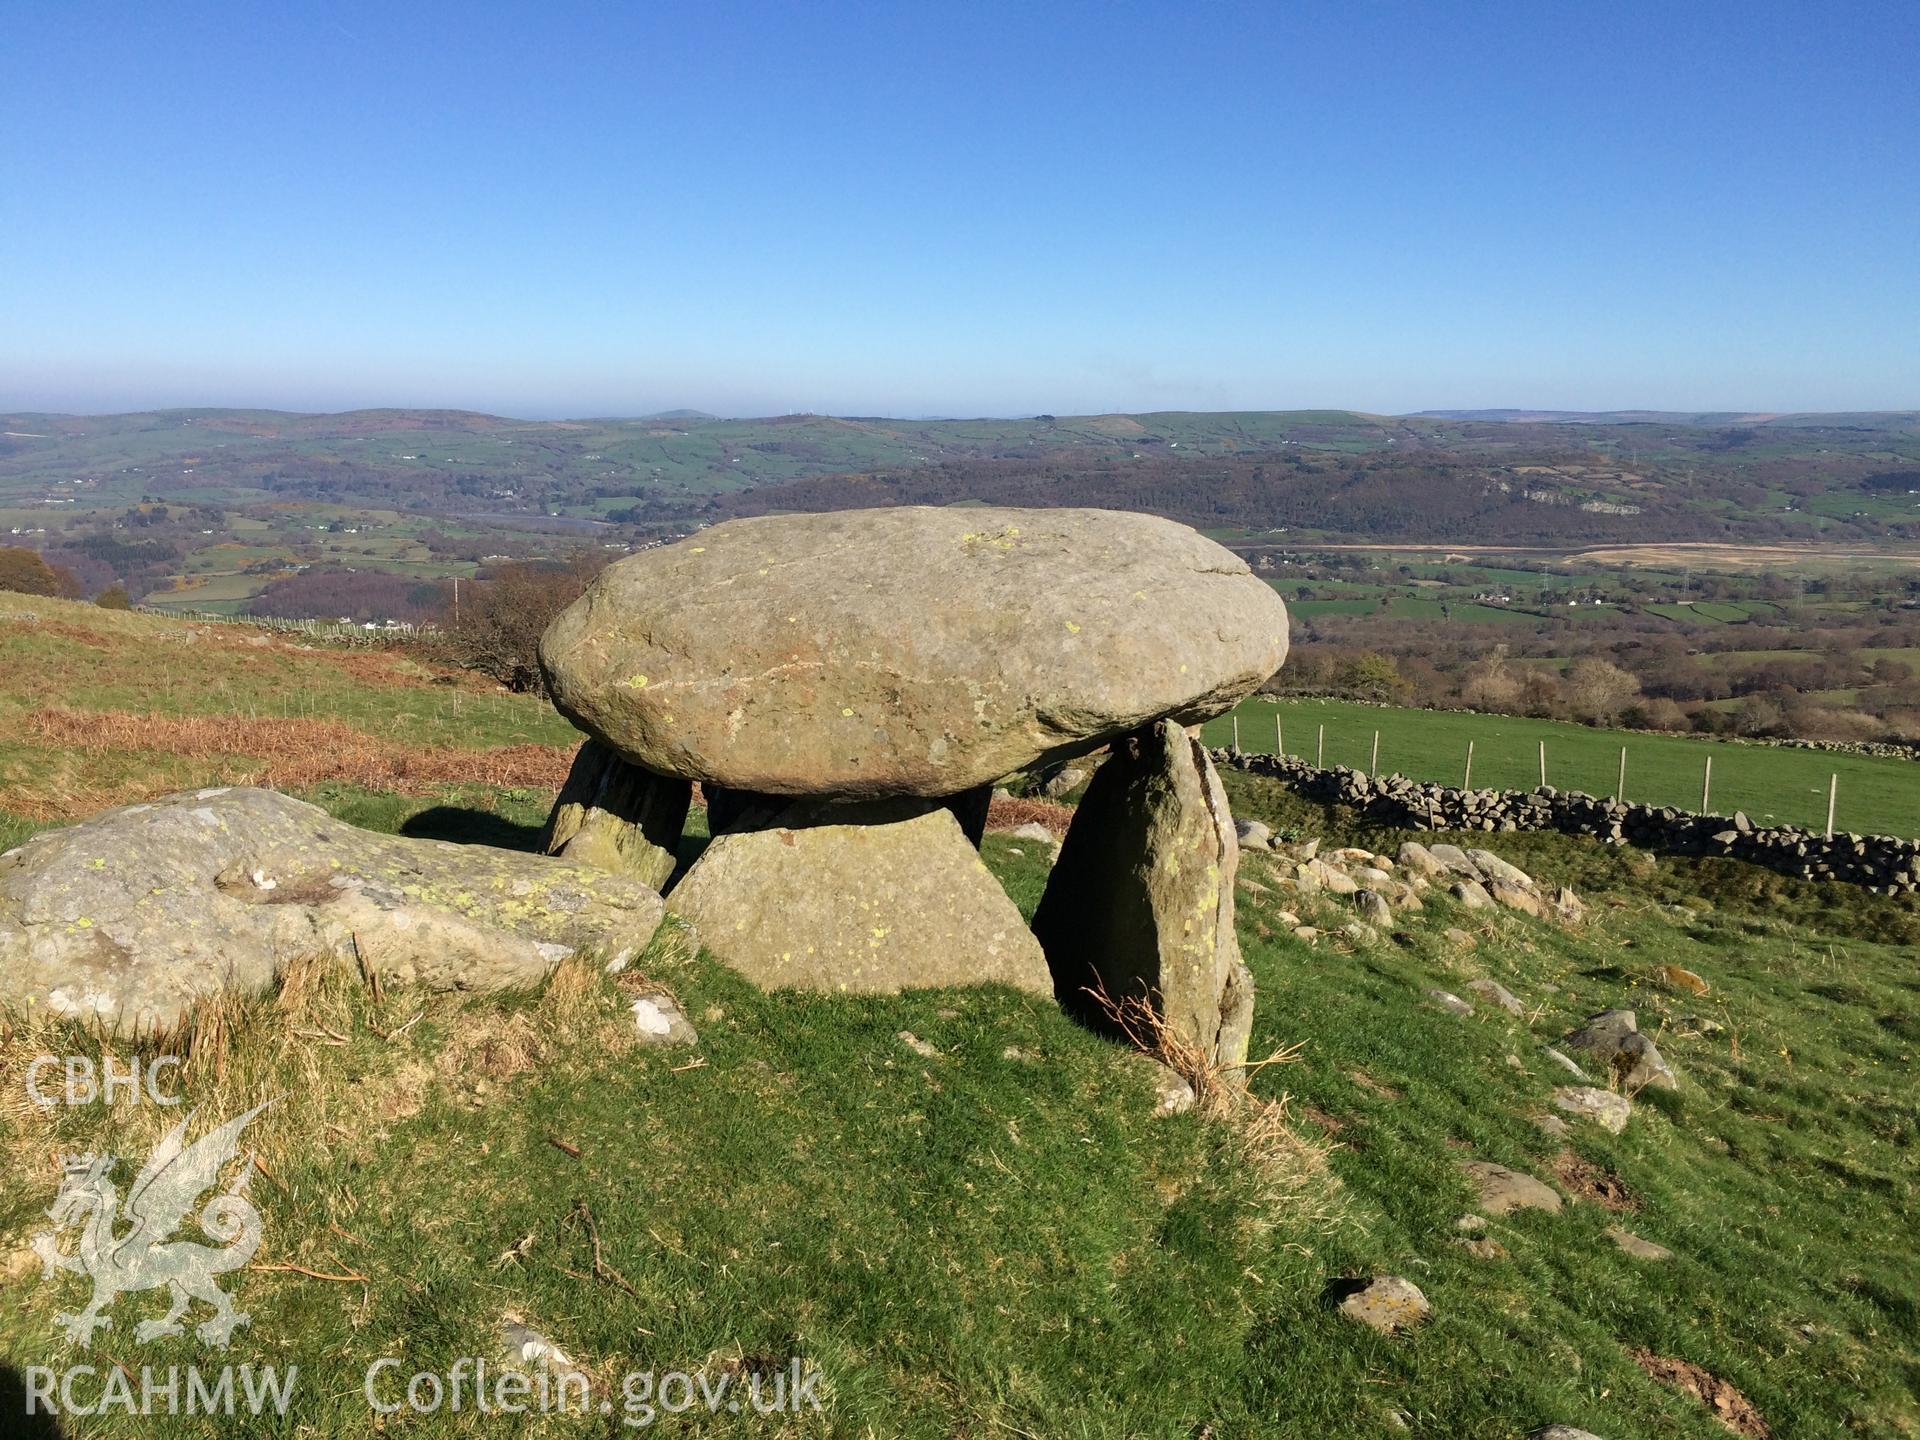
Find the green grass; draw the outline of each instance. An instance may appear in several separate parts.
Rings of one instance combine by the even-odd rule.
[[[1476,787],[1531,789],[1539,783],[1538,745],[1546,742],[1549,784],[1609,796],[1616,788],[1621,746],[1627,747],[1627,798],[1631,801],[1699,809],[1705,759],[1713,757],[1711,804],[1717,814],[1743,810],[1757,822],[1824,826],[1829,775],[1840,776],[1836,828],[1863,833],[1920,835],[1920,767],[1908,761],[1590,728],[1576,724],[1512,717],[1368,706],[1336,701],[1255,699],[1239,706],[1242,748],[1270,752],[1276,747],[1276,719],[1284,728],[1288,753],[1313,759],[1318,727],[1326,727],[1325,762],[1369,769],[1373,734],[1380,731],[1380,772],[1461,784],[1469,740],[1474,744],[1472,781]],[[1227,744],[1231,737],[1231,717],[1220,717],[1204,728],[1209,744]]]
[[[231,1284],[254,1317],[226,1359],[301,1366],[295,1413],[263,1434],[367,1434],[361,1379],[375,1357],[398,1356],[404,1374],[487,1353],[502,1315],[519,1314],[599,1377],[797,1355],[821,1369],[826,1410],[783,1433],[840,1435],[1371,1436],[1388,1433],[1506,1440],[1556,1419],[1620,1440],[1723,1435],[1700,1404],[1645,1377],[1628,1356],[1638,1346],[1705,1366],[1750,1396],[1781,1435],[1907,1434],[1920,1419],[1916,1177],[1915,980],[1892,900],[1836,909],[1820,891],[1726,863],[1680,866],[1553,836],[1500,837],[1494,845],[1545,876],[1573,880],[1606,918],[1580,931],[1452,913],[1440,900],[1404,922],[1404,939],[1361,951],[1296,942],[1277,913],[1284,903],[1321,920],[1262,857],[1246,856],[1241,936],[1260,988],[1255,1049],[1304,1041],[1300,1062],[1259,1072],[1259,1093],[1290,1092],[1298,1126],[1334,1142],[1329,1182],[1290,1202],[1261,1190],[1227,1124],[1150,1118],[1144,1079],[1045,1002],[992,990],[885,997],[766,995],[684,946],[656,944],[639,966],[676,992],[703,1034],[699,1057],[630,1048],[620,986],[589,971],[532,994],[470,999],[370,993],[342,974],[254,1008],[188,1072],[189,1101],[217,1111],[276,1086],[287,1096],[252,1132],[272,1179],[255,1178],[269,1261],[367,1277],[364,1284],[247,1272]],[[1583,1127],[1559,1142],[1534,1123],[1562,1076],[1539,1052],[1592,1008],[1630,1002],[1686,1081],[1678,1096],[1642,1096],[1622,1137]],[[1455,1245],[1454,1219],[1474,1207],[1457,1162],[1478,1155],[1549,1177],[1562,1144],[1627,1187],[1638,1209],[1618,1217],[1590,1202],[1492,1222],[1505,1256],[1479,1261]],[[1330,1286],[1377,1272],[1411,1276],[1435,1306],[1432,1323],[1399,1340],[1373,1336],[1332,1311]],[[8,1281],[0,1353],[14,1367],[77,1360],[48,1331],[77,1288],[28,1275]],[[1396,837],[1235,774],[1234,809],[1287,830],[1391,846]],[[54,1116],[56,1143],[144,1152],[170,1115],[96,1106]],[[472,792],[421,802],[336,789],[319,797],[349,820],[418,832],[423,813],[480,813]],[[1519,993],[1530,1014],[1456,1019],[1422,1003],[1422,990],[1483,974]],[[121,1299],[109,1351],[129,1366],[210,1363],[190,1341],[133,1345],[126,1326],[155,1307],[145,1294]],[[37,1229],[52,1180],[14,1169],[0,1185],[0,1236]],[[992,838],[987,861],[1029,905],[1045,873],[1035,847]],[[85,1433],[162,1437],[224,1433],[195,1421],[109,1418]],[[1661,960],[1689,965],[1714,985],[1704,1001],[1668,996],[1647,978]],[[1677,1252],[1665,1267],[1628,1260],[1601,1233],[1617,1221]],[[406,1419],[412,1436],[521,1433],[471,1414]],[[762,1421],[723,1415],[700,1426],[715,1434],[762,1433]],[[540,804],[499,796],[498,816],[531,823]],[[1671,1023],[1701,1012],[1728,1027],[1707,1039]],[[550,1425],[533,1433],[621,1433],[606,1421]],[[595,1281],[584,1204],[611,1270]],[[30,1117],[7,1108],[0,1133],[15,1148]],[[939,1050],[924,1060],[895,1038],[903,1029]],[[1474,950],[1445,939],[1446,924],[1470,926]]]

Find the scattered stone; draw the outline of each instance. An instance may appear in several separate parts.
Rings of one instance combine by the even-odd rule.
[[[1361,918],[1371,926],[1390,929],[1394,922],[1392,909],[1382,896],[1370,889],[1355,891],[1354,902]]]
[[[1504,883],[1521,890],[1532,891],[1536,888],[1533,879],[1523,871],[1492,852],[1478,848],[1465,850],[1465,856],[1479,872],[1484,881],[1491,883]]]
[[[1592,1121],[1616,1136],[1623,1132],[1631,1116],[1631,1102],[1624,1094],[1589,1086],[1562,1086],[1554,1091],[1553,1102],[1558,1109],[1569,1114]]]
[[[1400,867],[1417,875],[1433,878],[1448,873],[1447,867],[1432,855],[1426,846],[1414,841],[1407,841],[1400,846],[1396,856],[1396,862]]]
[[[631,1007],[640,1041],[644,1046],[689,1046],[698,1043],[698,1035],[675,1000],[664,994],[643,994],[633,1000]]]
[[[1515,885],[1502,878],[1495,878],[1487,885],[1487,892],[1496,904],[1543,919],[1548,917],[1548,905],[1534,889]]]
[[[1495,908],[1496,903],[1485,887],[1476,880],[1464,879],[1455,881],[1449,888],[1450,893],[1462,907],[1471,910],[1482,910]]]
[[[1165,1064],[1147,1055],[1137,1052],[1127,1052],[1122,1056],[1124,1063],[1147,1072],[1155,1095],[1154,1116],[1164,1118],[1191,1112],[1196,1104],[1196,1095],[1191,1083]]]
[[[1411,1282],[1399,1276],[1382,1276],[1351,1289],[1339,1303],[1341,1313],[1383,1334],[1392,1334],[1416,1327],[1431,1315],[1431,1306],[1420,1289]]]
[[[1706,1037],[1716,1035],[1723,1032],[1725,1027],[1721,1022],[1710,1017],[1696,1016],[1687,1016],[1679,1019],[1676,1023],[1678,1028]]]
[[[1037,821],[1028,821],[1008,832],[1009,838],[1044,844],[1051,846],[1058,843],[1057,839],[1045,825]]]
[[[1462,1162],[1462,1169],[1478,1188],[1481,1208],[1492,1216],[1503,1216],[1517,1210],[1535,1209],[1555,1213],[1562,1208],[1562,1197],[1547,1185],[1530,1175],[1484,1160]]]
[[[1272,832],[1270,827],[1257,820],[1241,820],[1236,822],[1236,831],[1240,847],[1244,850],[1271,851]]]
[[[1225,793],[1205,748],[1172,721],[1161,721],[1117,742],[1086,791],[1034,917],[1032,931],[1045,951],[1060,1004],[1106,1029],[1113,1025],[1089,996],[1150,996],[1161,1019],[1178,1039],[1197,1047],[1210,1063],[1233,1068],[1244,1063],[1251,1031],[1253,996],[1251,976],[1241,962],[1234,927],[1238,846]]]
[[[1431,988],[1424,991],[1426,998],[1436,1006],[1456,1016],[1463,1017],[1471,1016],[1474,1012],[1473,1006],[1462,998],[1442,989]]]
[[[1525,1014],[1523,1003],[1502,985],[1490,979],[1483,978],[1470,981],[1466,987],[1473,994],[1514,1016],[1521,1016]]]
[[[1638,1032],[1636,1012],[1626,1009],[1613,1009],[1590,1016],[1583,1026],[1568,1036],[1566,1042],[1570,1047],[1592,1053],[1608,1064],[1611,1072],[1627,1091],[1632,1092],[1648,1086],[1670,1089],[1678,1089],[1678,1079],[1652,1041]]]
[[[1583,1082],[1587,1082],[1590,1078],[1577,1063],[1563,1052],[1551,1046],[1542,1046],[1544,1053],[1569,1073]]]
[[[1543,1114],[1534,1117],[1534,1123],[1543,1133],[1558,1139],[1565,1139],[1571,1135],[1571,1127],[1560,1116],[1552,1114]]]
[[[940,1052],[936,1047],[916,1036],[912,1031],[903,1029],[897,1033],[897,1038],[910,1050],[924,1059],[940,1059]]]
[[[1570,925],[1577,925],[1583,923],[1586,917],[1586,906],[1572,889],[1562,885],[1555,891],[1552,903],[1553,912],[1561,922]]]
[[[388,983],[479,990],[532,985],[576,951],[592,950],[619,962],[646,945],[665,913],[659,895],[639,882],[592,866],[497,848],[374,833],[339,822],[317,807],[264,788],[216,787],[116,809],[75,826],[40,833],[0,861],[0,1001],[17,1010],[82,1018],[111,1032],[168,1030],[183,1022],[196,999],[226,991],[263,992],[289,960],[331,953],[371,970]]]
[[[879,992],[963,984],[1000,984],[1048,995],[1054,990],[1043,953],[1010,898],[982,862],[949,810],[903,799],[855,807],[795,803],[766,830],[735,830],[714,839],[671,894],[670,906],[695,926],[702,943],[716,957],[766,989]]]
[[[1351,895],[1361,887],[1349,874],[1317,858],[1302,865],[1299,872],[1303,878],[1310,878],[1318,888],[1334,895]]]
[[[1379,934],[1373,927],[1361,921],[1356,920],[1343,925],[1340,932],[1351,944],[1363,948],[1370,947],[1378,942]]]
[[[1457,927],[1447,927],[1442,933],[1442,937],[1452,947],[1470,950],[1477,947],[1477,938],[1469,932]]]
[[[1308,925],[1299,925],[1294,928],[1292,932],[1296,939],[1309,943],[1316,941],[1321,933],[1316,927]]]
[[[1048,799],[1058,799],[1068,794],[1086,782],[1089,772],[1081,766],[1065,765],[1053,774],[1041,787],[1041,793]]]
[[[1478,881],[1482,878],[1478,868],[1459,847],[1445,842],[1433,842],[1425,847],[1430,857],[1444,867],[1445,871],[1462,878]]]
[[[655,771],[752,791],[817,796],[950,795],[1047,762],[1072,758],[1164,716],[1189,725],[1226,711],[1278,668],[1288,649],[1284,602],[1235,555],[1182,524],[1118,510],[905,507],[730,519],[681,542],[617,560],[547,630],[540,643],[541,666],[559,711],[630,761]]]
[[[1609,1226],[1604,1234],[1622,1251],[1636,1258],[1654,1262],[1666,1261],[1673,1259],[1673,1252],[1665,1247],[1638,1236],[1618,1226]]]
[[[1486,1217],[1469,1213],[1458,1217],[1454,1223],[1455,1230],[1462,1233],[1475,1234],[1485,1230],[1489,1222]]]
[[[1602,1440],[1600,1437],[1588,1431],[1560,1423],[1554,1423],[1537,1429],[1529,1433],[1525,1440]]]
[[[1492,1260],[1506,1257],[1509,1253],[1504,1245],[1490,1237],[1456,1237],[1452,1243],[1462,1248],[1477,1259]]]

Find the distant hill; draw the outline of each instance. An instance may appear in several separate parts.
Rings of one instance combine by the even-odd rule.
[[[1474,410],[1431,410],[1418,412],[1412,417],[1503,423],[1569,425],[1643,425],[1724,428],[1796,428],[1907,431],[1920,431],[1920,411],[1770,413],[1766,412],[1680,412],[1641,410],[1596,412],[1514,409],[1482,409]]]

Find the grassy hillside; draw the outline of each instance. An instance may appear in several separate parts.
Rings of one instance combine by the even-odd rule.
[[[1616,791],[1621,746],[1627,748],[1627,798],[1636,802],[1699,809],[1705,758],[1713,757],[1710,800],[1716,814],[1743,810],[1758,823],[1824,826],[1830,774],[1840,776],[1836,829],[1906,836],[1920,834],[1920,766],[1910,761],[1593,728],[1576,724],[1462,712],[1414,710],[1323,700],[1260,700],[1245,701],[1237,710],[1243,749],[1272,753],[1283,734],[1287,753],[1313,759],[1321,726],[1325,728],[1325,764],[1370,769],[1374,731],[1380,734],[1379,771],[1459,785],[1464,777],[1468,741],[1474,744],[1472,779],[1475,787],[1530,789],[1539,784],[1539,744],[1546,743],[1550,785],[1610,796]],[[1205,728],[1209,744],[1224,745],[1232,738],[1232,717],[1220,717]]]
[[[268,1226],[254,1269],[229,1278],[253,1320],[224,1359],[301,1368],[293,1413],[247,1433],[357,1437],[372,1429],[361,1383],[375,1358],[397,1357],[402,1375],[496,1352],[503,1320],[525,1323],[563,1349],[617,1407],[610,1415],[527,1426],[473,1413],[389,1417],[384,1428],[412,1435],[620,1434],[620,1375],[677,1369],[743,1378],[801,1359],[821,1372],[823,1412],[775,1421],[740,1413],[670,1423],[736,1435],[1432,1436],[1508,1440],[1557,1420],[1618,1440],[1727,1434],[1653,1359],[1684,1361],[1739,1389],[1777,1436],[1920,1434],[1920,1205],[1916,907],[1717,862],[1679,863],[1538,834],[1493,837],[1494,848],[1546,880],[1575,885],[1595,916],[1578,930],[1431,901],[1374,947],[1295,937],[1293,917],[1337,928],[1345,902],[1288,897],[1283,867],[1249,853],[1239,894],[1241,940],[1259,986],[1255,1052],[1299,1048],[1252,1080],[1289,1126],[1152,1115],[1148,1080],[1132,1062],[1031,997],[977,990],[882,998],[761,994],[667,931],[626,975],[573,964],[534,993],[475,998],[368,991],[352,973],[299,967],[273,998],[225,1007],[197,1036],[184,1078],[189,1103],[221,1116],[280,1094],[249,1134],[262,1162],[251,1193]],[[44,677],[32,704],[212,713],[194,691],[272,695],[256,667],[284,664],[310,696],[306,718],[478,758],[504,745],[565,738],[521,703],[496,696],[468,734],[425,700],[455,687],[363,682],[373,657],[158,639],[174,621],[53,617],[111,643],[118,624],[175,660],[125,690],[72,655],[99,643],[6,621],[8,689],[22,654],[75,687],[65,698]],[[123,1297],[99,1351],[76,1354],[52,1336],[53,1315],[81,1299],[76,1280],[43,1283],[24,1246],[56,1188],[55,1151],[107,1147],[140,1156],[179,1113],[123,1105],[40,1112],[18,1101],[25,1060],[41,1051],[100,1053],[96,1037],[18,1022],[0,1032],[0,1257],[0,1380],[32,1364],[216,1365],[189,1339],[134,1345],[130,1324],[159,1310],[152,1294]],[[1563,1073],[1541,1050],[1594,1009],[1631,1004],[1685,1082],[1677,1095],[1642,1093],[1625,1134],[1540,1127]],[[326,778],[305,791],[345,819],[386,829],[528,845],[551,798],[545,787]],[[1564,1211],[1493,1219],[1480,1255],[1458,1244],[1475,1200],[1458,1164],[1476,1157],[1529,1170],[1569,1195]],[[1228,776],[1234,809],[1292,835],[1392,849],[1398,839],[1253,776]],[[95,790],[208,782],[274,758],[142,751],[73,762]],[[1427,1326],[1391,1340],[1352,1324],[1331,1303],[1343,1281],[1384,1272],[1413,1278],[1434,1306]],[[626,1006],[645,987],[671,990],[702,1033],[697,1051],[639,1048]],[[991,836],[985,860],[1029,912],[1046,878],[1041,846]],[[1507,985],[1526,1009],[1455,1018],[1423,998],[1482,976]],[[234,1422],[107,1418],[71,1433],[172,1437],[235,1433]],[[1630,1258],[1606,1237],[1616,1224],[1675,1252],[1665,1263]],[[1704,998],[1663,989],[1655,968],[1670,962],[1706,978]],[[8,780],[11,796],[61,750],[36,741]]]

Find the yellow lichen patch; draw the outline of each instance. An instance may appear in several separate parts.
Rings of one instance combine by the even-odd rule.
[[[1071,634],[1076,634],[1080,633],[1082,627],[1070,619],[1064,622],[1066,630]]]
[[[637,689],[646,687],[649,682],[649,677],[643,674],[637,674],[630,677],[624,683],[627,687]]]

